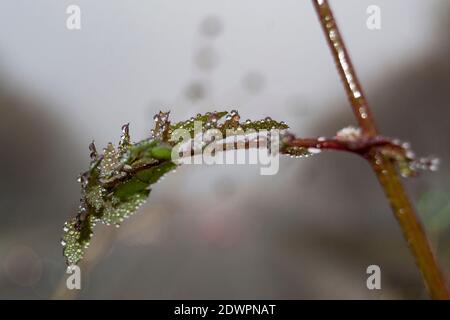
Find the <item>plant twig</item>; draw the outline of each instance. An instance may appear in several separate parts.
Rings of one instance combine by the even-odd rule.
[[[421,272],[426,286],[432,299],[450,299],[450,294],[445,279],[430,245],[429,241],[414,209],[408,197],[392,162],[378,151],[374,150],[368,158],[389,201],[393,211],[402,229],[405,238],[408,243],[412,253]],[[312,0],[330,47],[354,113],[362,130],[365,135],[375,137],[378,133],[375,122],[353,67],[351,61],[327,0]]]
[[[293,155],[288,149],[294,147],[304,150],[305,154],[311,153],[307,151],[312,149],[318,152],[327,150],[342,151],[353,153],[366,158],[370,156],[371,152],[376,149],[389,150],[394,154],[401,156],[405,156],[406,151],[401,145],[397,144],[391,139],[382,136],[368,137],[364,136],[356,140],[346,140],[338,137],[328,138],[323,137],[315,138],[299,138],[289,132],[283,135],[282,145],[280,149],[280,153],[286,155]],[[112,180],[109,180],[100,184],[107,189],[113,189],[123,182],[128,180],[137,174],[150,168],[162,164],[162,161],[156,161],[151,163],[146,163],[124,172],[124,175]],[[261,147],[267,147],[266,142],[264,143],[258,140],[252,143],[248,139],[244,141],[222,142],[217,142],[216,151],[224,151],[243,149],[257,149]],[[189,158],[201,153],[202,148],[197,149],[192,145],[183,157]]]

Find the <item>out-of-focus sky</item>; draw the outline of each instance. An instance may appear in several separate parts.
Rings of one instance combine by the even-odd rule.
[[[148,130],[150,115],[161,108],[170,108],[177,119],[183,119],[199,111],[238,105],[244,116],[263,116],[269,113],[274,117],[283,118],[290,117],[289,103],[298,100],[310,108],[313,119],[321,117],[329,108],[330,102],[345,99],[310,1],[284,1],[262,0],[230,1],[178,1],[174,0],[140,1],[97,0],[93,1],[20,1],[2,1],[0,8],[2,15],[0,26],[1,69],[8,79],[32,88],[53,101],[56,107],[52,112],[58,112],[68,118],[67,129],[86,141],[94,137],[101,144],[108,142],[116,133],[121,124],[131,121],[133,132],[142,138]],[[436,21],[445,1],[440,0],[424,1],[418,0],[353,1],[334,1],[333,6],[361,77],[365,84],[382,81],[384,72],[421,55],[433,41],[437,26]],[[210,91],[204,100],[191,102],[186,100],[185,90],[188,84],[206,79]],[[66,29],[66,9],[72,3],[81,7],[82,31],[70,31]],[[376,3],[382,10],[382,30],[370,31],[366,26],[366,7]],[[262,75],[265,90],[259,95],[249,95],[242,84],[248,73]],[[211,16],[216,17],[220,26],[219,34],[208,38],[201,30],[202,21]],[[306,128],[310,119],[298,117],[291,120],[300,133],[308,132]],[[213,60],[210,68],[201,68],[201,53]]]
[[[137,1],[101,0],[57,1],[7,0],[0,2],[0,82],[2,86],[0,114],[5,175],[1,184],[0,225],[0,298],[70,297],[59,284],[65,273],[59,243],[62,223],[76,211],[79,190],[74,178],[87,167],[87,146],[93,138],[99,147],[119,139],[121,125],[129,121],[133,140],[145,139],[153,124],[152,119],[156,111],[170,109],[172,120],[183,120],[199,112],[238,109],[243,118],[272,118],[286,121],[299,136],[332,135],[343,125],[354,123],[343,89],[310,1],[247,0],[243,1]],[[86,276],[88,287],[78,295],[85,298],[379,298],[424,297],[419,277],[383,196],[365,163],[348,155],[323,154],[305,162],[282,159],[280,174],[263,178],[255,166],[184,167],[155,188],[146,207],[117,231],[100,227]],[[332,5],[356,67],[382,129],[419,145],[419,151],[448,157],[448,151],[439,149],[448,134],[443,116],[448,100],[449,0],[333,0]],[[449,171],[445,165],[442,172],[408,184],[414,202],[441,212],[449,202]],[[365,289],[365,265],[378,262],[386,272],[386,290],[378,294]],[[66,8],[73,3],[81,8],[81,30],[66,29]],[[381,30],[373,31],[366,27],[368,5],[381,7]],[[448,270],[448,229],[444,218],[437,237]]]

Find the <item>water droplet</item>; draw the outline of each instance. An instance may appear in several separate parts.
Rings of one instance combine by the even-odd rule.
[[[336,137],[338,140],[345,141],[354,141],[358,140],[361,136],[361,129],[350,126],[340,130],[336,135]]]
[[[359,111],[361,118],[366,119],[368,116],[367,112],[365,108],[366,107],[361,107],[360,106]]]
[[[306,149],[312,154],[318,154],[322,152],[322,150],[318,148],[310,148]]]
[[[295,147],[288,147],[285,152],[295,157],[305,157],[311,155],[307,148],[294,146]]]
[[[411,160],[414,159],[416,158],[414,157],[416,157],[414,152],[410,150],[408,150],[405,154],[406,157]]]
[[[437,171],[439,169],[440,163],[440,159],[438,158],[433,158],[432,160],[431,158],[431,163],[429,169],[432,171]]]

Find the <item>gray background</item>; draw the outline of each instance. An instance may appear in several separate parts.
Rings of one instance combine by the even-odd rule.
[[[93,1],[7,0],[0,2],[0,215],[0,298],[152,298],[219,298],[232,299],[369,298],[426,298],[420,276],[374,176],[364,161],[349,154],[325,153],[309,159],[282,159],[278,175],[260,176],[257,166],[184,166],[155,187],[146,206],[119,229],[98,226],[83,269],[83,291],[70,292],[64,288],[65,269],[59,241],[64,221],[76,213],[80,188],[75,177],[88,166],[88,143],[94,138],[98,147],[118,141],[121,125],[130,121],[132,138],[136,141],[145,138],[152,126],[152,116],[161,109],[171,111],[172,120],[182,120],[202,111],[238,109],[244,119],[271,117],[288,122],[293,132],[301,136],[331,135],[344,126],[355,123],[310,1],[274,0],[216,1],[139,1],[97,0]],[[444,162],[441,171],[405,181],[447,274],[450,269],[450,199],[448,142],[450,87],[449,0],[400,0],[388,1],[336,0],[331,2],[382,133],[410,141],[418,154],[438,154]],[[372,263],[382,268],[382,291],[367,291],[365,269]],[[72,3],[81,6],[82,30],[69,32],[66,27],[66,7]],[[382,30],[372,32],[366,28],[366,8],[373,3],[382,9]]]

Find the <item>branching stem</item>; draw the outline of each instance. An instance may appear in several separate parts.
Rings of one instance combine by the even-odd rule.
[[[379,152],[374,149],[369,158],[371,164],[388,199],[418,266],[430,295],[434,299],[450,299],[450,294],[443,274],[440,269],[437,261],[424,230],[401,182],[393,163]],[[355,72],[343,40],[327,0],[312,0],[335,60],[338,71],[343,81],[346,92],[351,104],[353,111],[364,134],[370,137],[378,136],[376,125]]]

